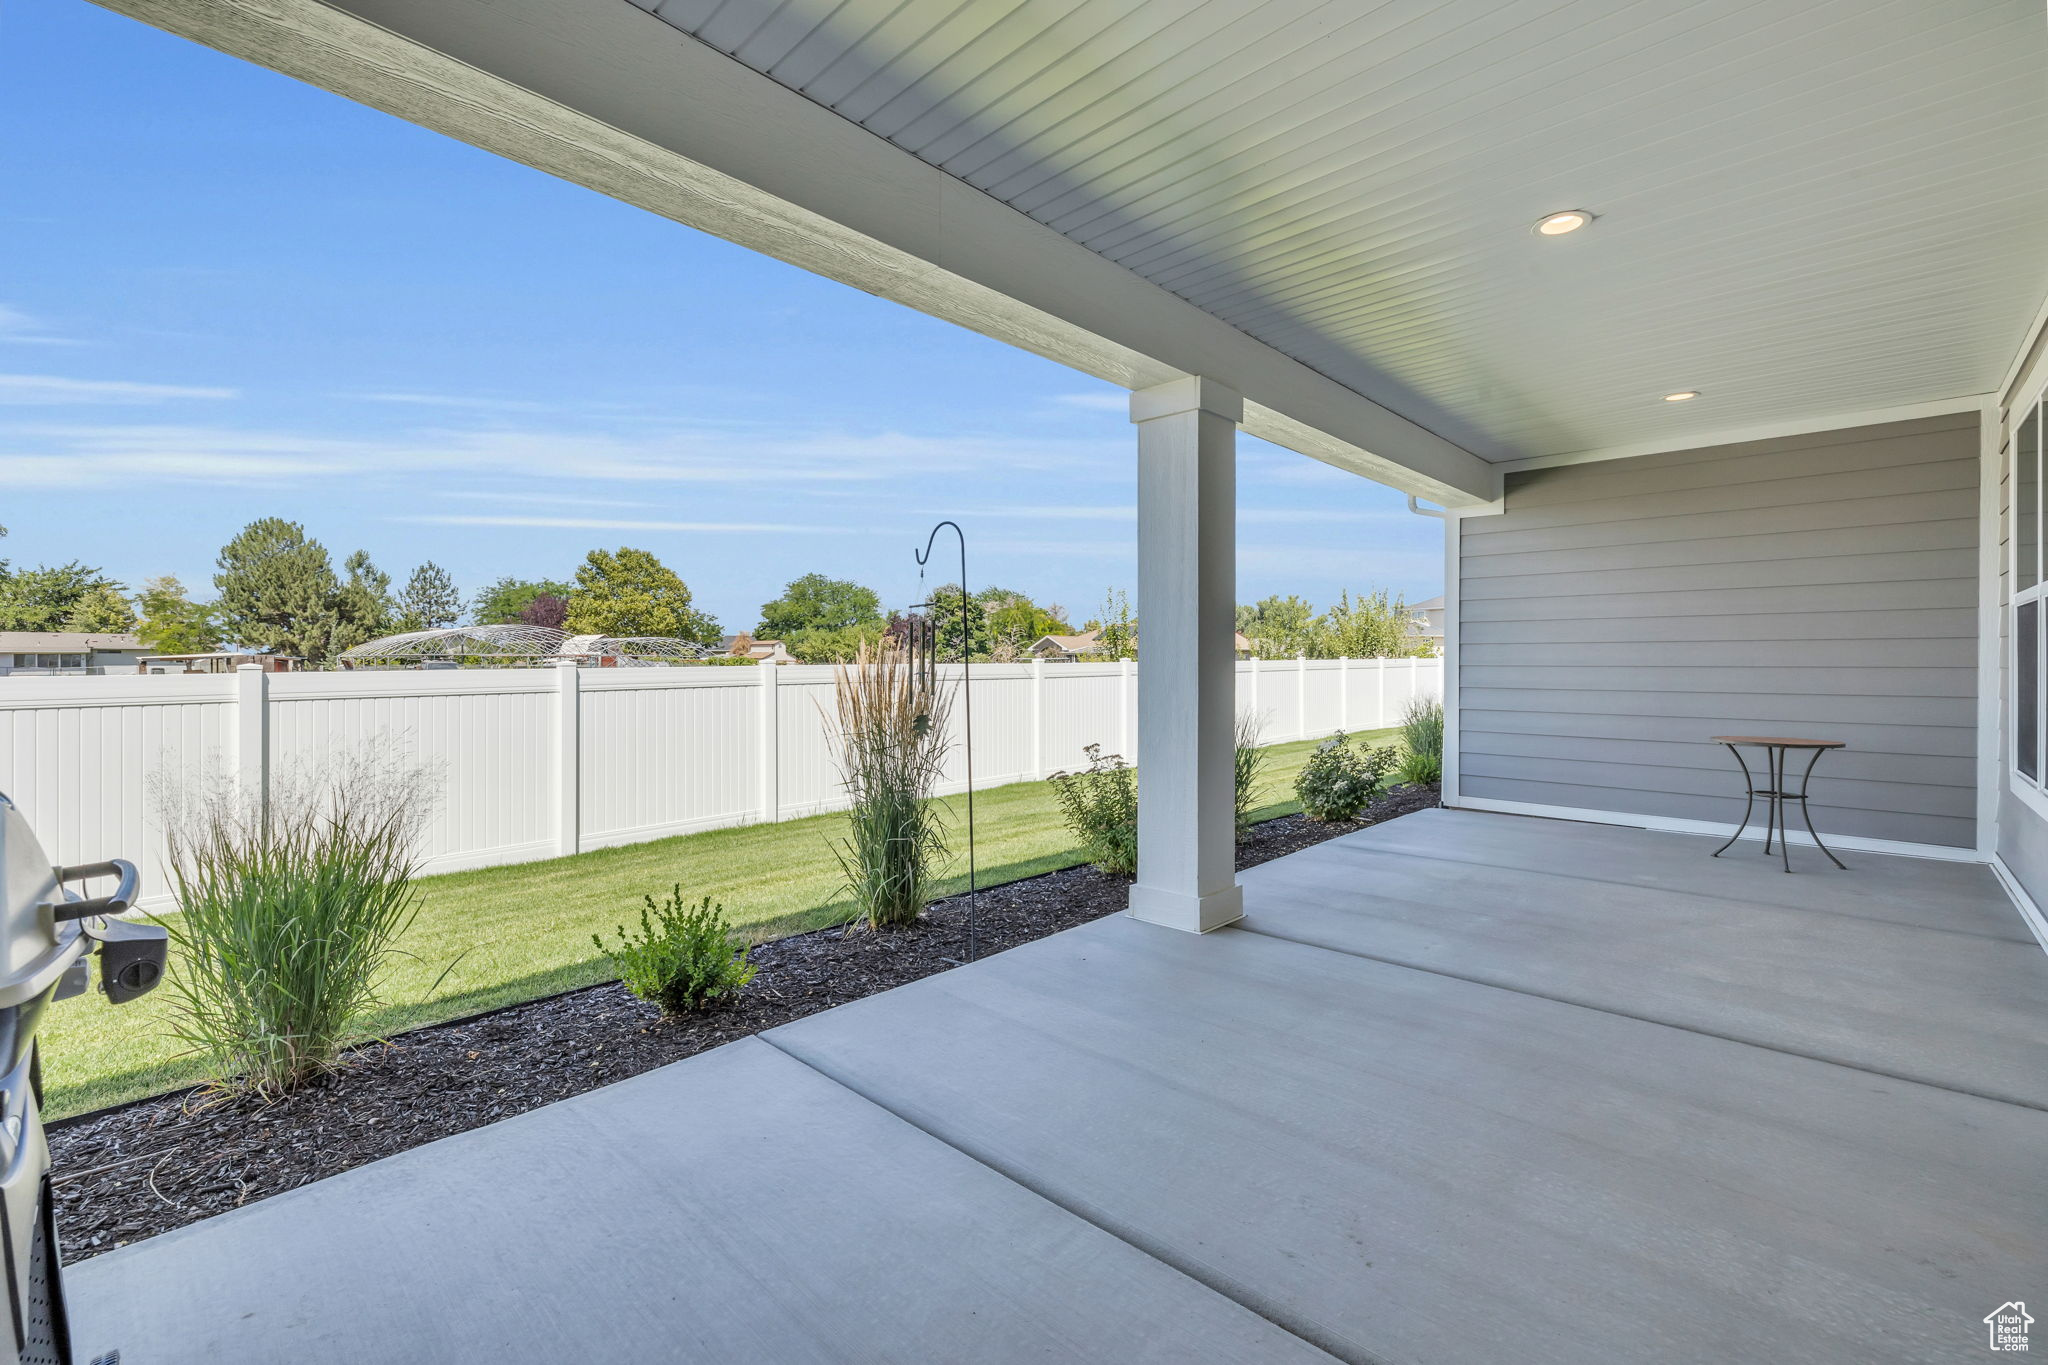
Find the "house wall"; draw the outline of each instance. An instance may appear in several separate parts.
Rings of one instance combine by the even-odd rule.
[[[1812,816],[1823,834],[1964,848],[1975,845],[1980,448],[1975,412],[1508,475],[1502,515],[1464,519],[1459,533],[1459,797],[1733,825],[1743,814],[1740,777],[1716,733],[1791,733],[1844,740],[1848,750],[1823,757],[1813,784]]]
[[[2048,344],[2048,329],[2040,329],[2031,337],[2013,379],[1999,399],[1999,427],[1990,437],[1995,444],[1998,475],[1997,514],[1999,543],[1997,556],[1999,649],[1998,732],[1993,742],[1998,818],[1996,853],[2010,875],[2038,906],[2048,906],[2048,819],[2014,794],[2010,776],[2009,719],[2012,715],[2011,584],[2012,445],[2010,416],[2012,408],[2040,391]]]

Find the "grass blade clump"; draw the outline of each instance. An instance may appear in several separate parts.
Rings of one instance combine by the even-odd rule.
[[[646,895],[637,936],[621,926],[617,929],[618,945],[609,949],[595,933],[591,939],[601,953],[609,957],[623,984],[636,996],[657,1005],[663,1014],[677,1017],[738,992],[754,975],[756,968],[748,960],[749,947],[733,933],[720,906],[707,895],[694,907],[684,900],[678,883],[663,904]]]
[[[182,1008],[172,1030],[208,1060],[214,1084],[275,1099],[334,1067],[353,1023],[377,1004],[376,979],[420,908],[413,882],[419,868],[421,825],[432,803],[428,775],[367,758],[330,763],[316,779],[279,783],[266,807],[254,810],[234,795],[216,793],[167,812],[168,860],[179,913],[161,919],[178,950],[168,988]]]
[[[1442,780],[1445,715],[1442,703],[1434,699],[1418,698],[1409,704],[1400,727],[1402,743],[1405,753],[1396,775],[1398,781],[1412,786],[1438,785]]]
[[[863,642],[853,664],[837,668],[836,697],[842,783],[850,799],[848,836],[835,847],[852,900],[872,928],[915,922],[931,899],[938,864],[947,851],[942,807],[931,800],[943,770],[950,699],[943,690],[921,688],[905,651]]]
[[[1236,839],[1241,842],[1251,826],[1257,787],[1268,761],[1267,751],[1261,747],[1263,723],[1260,717],[1250,713],[1242,713],[1236,719],[1234,734],[1234,826]]]
[[[1049,779],[1067,825],[1088,861],[1104,872],[1125,877],[1135,876],[1137,861],[1137,772],[1119,755],[1104,755],[1099,744],[1085,746],[1089,767],[1075,772],[1057,772]]]

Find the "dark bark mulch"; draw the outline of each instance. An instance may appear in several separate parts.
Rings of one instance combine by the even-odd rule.
[[[65,1121],[52,1129],[53,1181],[65,1257],[74,1262],[419,1145],[526,1111],[778,1025],[957,966],[966,953],[969,896],[937,902],[919,924],[881,933],[832,928],[770,942],[755,949],[756,976],[735,1004],[671,1021],[611,982],[416,1031],[350,1053],[346,1067],[273,1104],[187,1091]],[[979,954],[986,956],[1123,909],[1129,883],[1083,866],[977,892]],[[1434,790],[1401,788],[1375,805],[1362,821],[1320,824],[1293,815],[1254,826],[1239,849],[1239,867],[1248,867],[1437,802]]]

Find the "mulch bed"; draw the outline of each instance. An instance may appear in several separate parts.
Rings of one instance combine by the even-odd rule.
[[[184,1091],[61,1122],[49,1133],[64,1258],[78,1261],[397,1152],[539,1107],[843,1003],[947,970],[965,956],[969,896],[937,902],[917,925],[882,933],[826,929],[763,944],[752,953],[759,971],[736,1003],[686,1019],[668,1020],[612,982],[417,1031],[353,1051],[345,1068],[276,1103]],[[983,957],[1123,909],[1128,883],[1083,866],[977,892],[979,952]],[[1320,824],[1292,815],[1255,826],[1238,851],[1242,869],[1438,802],[1434,790],[1398,788],[1355,822]]]

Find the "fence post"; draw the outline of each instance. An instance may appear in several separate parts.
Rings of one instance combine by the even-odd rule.
[[[1260,679],[1260,657],[1253,653],[1249,659],[1249,715],[1256,720],[1261,714]]]
[[[1035,655],[1030,661],[1031,679],[1030,692],[1031,776],[1035,779],[1042,779],[1048,776],[1048,765],[1044,742],[1045,672],[1045,658]]]
[[[1349,656],[1339,656],[1339,729],[1348,732],[1350,728]]]
[[[1409,656],[1408,703],[1411,707],[1419,695],[1419,675],[1420,657],[1412,654]]]
[[[268,673],[259,664],[241,664],[235,670],[236,785],[248,814],[260,818],[267,810],[269,779],[269,758]]]
[[[555,809],[557,855],[580,853],[580,671],[575,661],[562,660],[555,663],[556,687],[556,778]]]
[[[779,697],[780,667],[765,661],[758,665],[761,703],[759,735],[760,773],[760,821],[772,823],[780,818],[781,806],[779,786],[780,767],[779,758],[780,718]]]
[[[1388,722],[1386,702],[1386,677],[1388,661],[1385,657],[1375,657],[1376,692],[1374,729],[1385,728]]]
[[[1119,680],[1118,701],[1120,734],[1119,747],[1121,755],[1134,760],[1132,712],[1132,661],[1126,658],[1119,660]]]
[[[1297,732],[1294,738],[1301,739],[1309,737],[1310,731],[1306,702],[1306,655],[1302,652],[1297,652]]]

